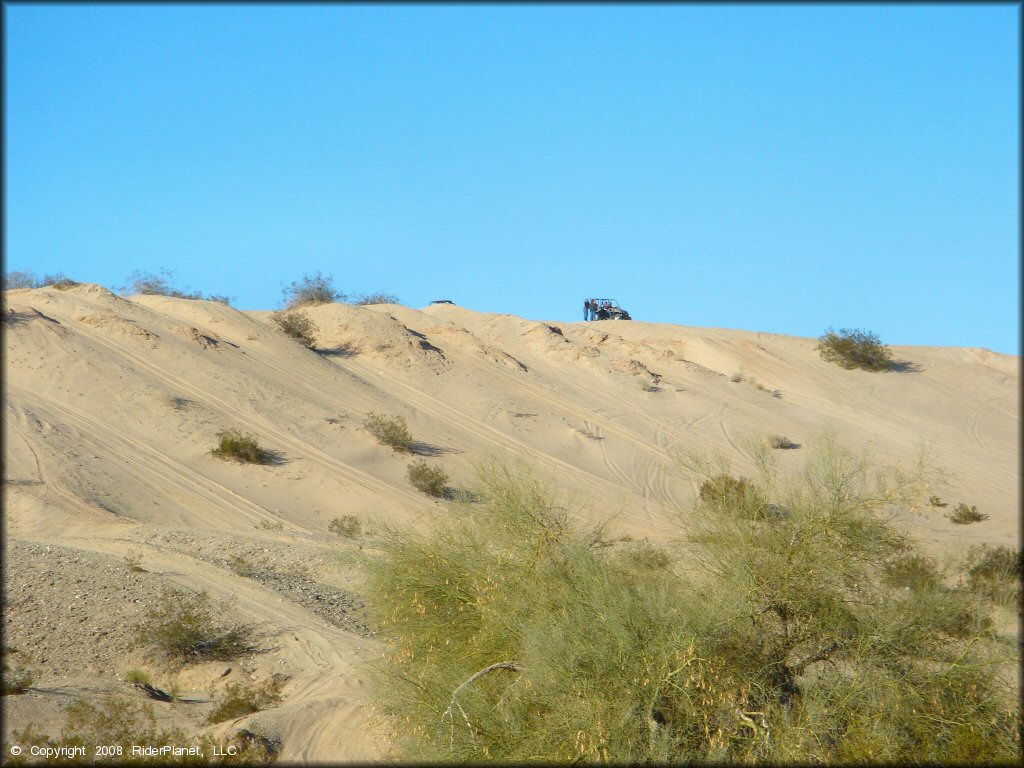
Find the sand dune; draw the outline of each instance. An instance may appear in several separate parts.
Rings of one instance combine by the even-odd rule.
[[[438,503],[414,490],[405,477],[407,459],[378,444],[361,426],[368,412],[403,415],[416,439],[415,453],[443,466],[457,488],[471,485],[475,463],[488,455],[528,463],[566,488],[584,516],[616,515],[612,526],[639,538],[675,535],[672,509],[692,503],[697,488],[673,466],[675,450],[722,451],[744,473],[752,470],[745,443],[778,433],[803,446],[825,427],[835,429],[843,443],[889,462],[909,464],[923,442],[944,478],[931,489],[945,501],[976,504],[990,519],[967,527],[952,524],[941,509],[928,508],[900,523],[937,554],[977,543],[1018,545],[1019,359],[978,348],[894,347],[903,369],[885,373],[844,370],[819,358],[812,339],[753,332],[632,322],[539,322],[441,304],[427,307],[323,305],[305,310],[320,328],[317,351],[307,350],[273,326],[270,312],[241,312],[218,303],[146,295],[125,299],[97,285],[83,286],[10,291],[5,294],[4,473],[8,564],[5,626],[10,647],[37,647],[50,666],[36,670],[40,686],[74,692],[116,685],[127,668],[146,664],[141,651],[125,644],[124,599],[146,600],[165,582],[235,599],[239,613],[275,632],[277,651],[252,658],[230,675],[288,674],[284,705],[247,718],[283,738],[283,759],[291,761],[367,760],[387,754],[384,734],[372,715],[365,664],[380,648],[359,626],[333,623],[283,586],[297,581],[359,599],[356,543],[327,533],[331,519],[352,514],[365,521],[428,526]],[[93,610],[83,625],[31,622],[40,602],[66,600],[77,583],[86,602],[104,578],[121,590]],[[278,459],[267,466],[239,465],[210,456],[217,432],[232,427],[254,434]],[[10,697],[7,728],[55,715],[54,693]],[[181,672],[176,682],[206,699],[224,686],[223,664]],[[231,570],[231,558],[261,559],[274,578],[264,583]],[[781,467],[794,471],[802,462],[803,449],[778,452]],[[123,565],[129,549],[141,552],[146,573],[132,574]],[[73,676],[64,661],[87,646],[89,653]]]

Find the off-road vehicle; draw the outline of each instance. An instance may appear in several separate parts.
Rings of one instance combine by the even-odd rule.
[[[616,320],[631,320],[630,314],[613,299],[603,299],[599,298],[595,300],[598,306],[596,317],[597,320],[611,319]]]

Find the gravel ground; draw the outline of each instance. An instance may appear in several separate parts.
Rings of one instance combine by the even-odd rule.
[[[117,675],[125,658],[137,655],[139,650],[132,628],[160,597],[162,580],[152,574],[134,571],[122,560],[66,547],[8,540],[5,545],[3,589],[4,605],[4,648],[18,651],[7,659],[11,667],[36,669],[47,678]]]
[[[366,636],[371,636],[363,617],[365,605],[362,599],[339,584],[328,584],[313,577],[328,578],[320,574],[333,569],[321,555],[311,553],[308,547],[278,542],[234,540],[225,543],[224,537],[211,537],[199,534],[170,531],[157,533],[142,539],[147,545],[157,547],[164,551],[176,551],[209,563],[243,577],[250,578],[272,589],[291,601],[303,606],[334,626]]]

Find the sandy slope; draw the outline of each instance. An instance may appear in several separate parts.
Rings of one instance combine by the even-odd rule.
[[[165,705],[166,715],[197,723],[227,679],[287,673],[284,705],[250,718],[283,738],[285,760],[369,759],[387,753],[383,735],[370,714],[365,664],[380,648],[358,623],[359,584],[352,543],[327,534],[329,520],[350,513],[364,520],[428,526],[437,504],[414,490],[404,477],[408,460],[379,445],[360,427],[367,413],[402,414],[417,440],[416,452],[445,467],[457,487],[469,486],[475,461],[493,455],[527,462],[568,489],[585,516],[615,515],[614,526],[637,537],[673,536],[670,510],[693,501],[696,485],[673,468],[675,450],[721,450],[740,472],[752,469],[743,442],[779,433],[802,445],[829,425],[845,443],[891,462],[910,462],[923,441],[946,477],[932,489],[951,505],[901,522],[934,551],[955,550],[977,542],[1018,545],[1019,359],[979,349],[896,347],[908,370],[881,374],[845,370],[819,359],[814,340],[759,333],[632,322],[544,323],[443,305],[426,307],[325,305],[307,310],[320,327],[318,353],[306,350],[273,327],[269,312],[241,312],[216,303],[145,296],[128,300],[87,284],[65,291],[48,288],[5,293],[4,470],[7,547],[5,628],[8,646],[35,649],[40,692],[8,699],[9,728],[35,717],[54,717],[58,692],[105,690],[146,658],[127,641],[126,625],[166,582],[234,599],[237,614],[273,632],[275,652],[254,657],[224,677],[223,665],[187,670],[162,681],[193,692],[196,704]],[[217,431],[231,426],[253,433],[281,459],[273,466],[242,466],[209,456]],[[971,526],[955,526],[942,515],[960,499],[976,505],[991,519]],[[799,467],[804,450],[778,452],[783,468]],[[86,619],[53,608],[71,593]],[[145,574],[127,569],[124,557],[131,549],[142,555]],[[237,572],[239,558],[261,568],[262,580]]]

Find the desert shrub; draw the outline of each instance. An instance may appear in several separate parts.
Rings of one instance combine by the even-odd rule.
[[[272,315],[272,321],[287,335],[299,341],[307,348],[314,349],[316,342],[316,335],[319,331],[319,327],[305,313],[293,311],[275,311]]]
[[[28,691],[35,681],[34,676],[29,670],[16,667],[10,668],[5,660],[3,663],[2,674],[2,695],[22,694]]]
[[[936,507],[944,507],[948,505],[941,500],[941,498],[937,495],[931,495],[929,499],[929,506]]]
[[[663,547],[652,543],[646,540],[633,542],[623,550],[625,559],[639,568],[655,570],[670,568],[674,562],[670,553]]]
[[[141,643],[152,648],[166,659],[182,662],[188,662],[229,660],[259,652],[259,637],[253,625],[224,622],[222,617],[229,607],[225,604],[214,606],[206,593],[190,594],[165,589],[157,605],[149,609],[143,621],[135,626],[135,634]]]
[[[975,505],[968,506],[963,502],[959,502],[954,508],[952,512],[947,513],[946,517],[956,524],[968,524],[982,521],[988,519],[988,515],[978,511]]]
[[[285,309],[292,309],[305,306],[343,301],[346,296],[334,288],[332,276],[324,276],[318,271],[314,275],[304,274],[300,281],[292,282],[284,290]]]
[[[246,578],[254,578],[259,572],[259,567],[244,556],[235,554],[230,561],[229,566],[235,574]]]
[[[245,463],[265,464],[270,462],[271,456],[269,452],[261,448],[253,435],[247,435],[236,429],[228,429],[217,432],[218,446],[211,450],[211,454],[224,459],[233,459]]]
[[[996,602],[1008,605],[1017,604],[1024,575],[1024,557],[1020,551],[1004,546],[993,546],[982,544],[969,549],[964,559],[963,571],[966,576],[968,589]]]
[[[2,275],[2,284],[3,290],[11,290],[27,288],[40,288],[42,284],[37,277],[32,271],[12,271]]]
[[[173,285],[173,272],[162,268],[158,274],[137,270],[128,275],[125,291],[132,294],[143,295],[159,295],[192,300],[202,299],[201,292],[177,290]]]
[[[225,295],[211,294],[206,297],[207,300],[231,306],[233,302],[233,297]]]
[[[748,518],[757,518],[763,514],[766,500],[762,491],[751,481],[744,477],[736,478],[727,474],[718,474],[703,481],[699,491],[699,499],[706,505],[731,510]]]
[[[42,286],[50,286],[60,290],[67,290],[76,286],[80,285],[80,283],[68,277],[62,273],[46,274],[42,280]]]
[[[818,349],[823,359],[836,363],[846,369],[858,368],[870,371],[880,371],[889,370],[892,365],[892,353],[874,333],[860,330],[841,329],[838,333],[830,328],[819,338]]]
[[[413,439],[403,416],[385,416],[370,412],[367,416],[363,426],[382,444],[390,447],[394,450],[400,452],[409,452],[412,445]]]
[[[410,481],[416,489],[430,496],[437,497],[443,497],[448,489],[447,485],[449,478],[447,474],[438,467],[432,466],[423,460],[419,460],[408,465],[407,473]]]
[[[329,523],[328,528],[329,531],[346,538],[353,538],[359,535],[363,529],[360,520],[356,517],[352,515],[345,515],[339,518],[335,518]]]
[[[208,723],[217,723],[263,710],[280,704],[282,700],[281,689],[284,681],[274,678],[269,678],[260,684],[254,683],[229,683],[225,688],[224,697],[206,719]]]
[[[353,303],[357,305],[392,304],[400,304],[398,297],[393,294],[380,292],[368,294],[360,295],[353,298]]]
[[[777,435],[772,435],[769,440],[770,444],[773,449],[790,449],[795,447],[788,437]]]
[[[373,622],[389,649],[377,673],[384,711],[396,729],[396,742],[405,758],[503,762],[732,763],[939,762],[954,756],[990,762],[1017,759],[1019,702],[999,673],[1015,669],[1011,651],[992,641],[985,624],[963,614],[966,602],[952,590],[926,588],[912,593],[884,583],[885,566],[913,550],[910,541],[874,513],[904,498],[913,477],[857,475],[858,461],[826,444],[796,484],[764,484],[792,514],[768,526],[726,507],[705,504],[681,520],[689,533],[680,568],[639,568],[628,547],[607,547],[599,528],[578,526],[550,486],[496,465],[483,468],[477,485],[482,501],[470,516],[457,508],[430,532],[384,531],[380,556],[367,560]]]
[[[133,548],[128,550],[124,557],[125,565],[133,572],[145,572],[145,569],[141,566],[143,555],[143,553],[139,550]]]
[[[129,669],[125,674],[125,681],[134,684],[143,685],[152,684],[152,679],[150,675],[146,670],[137,668]]]
[[[933,560],[923,555],[916,553],[910,553],[896,558],[887,563],[883,570],[883,581],[891,587],[908,589],[915,591],[937,588],[940,584],[940,574]]]
[[[240,731],[229,739],[215,739],[209,735],[188,734],[181,729],[159,727],[151,705],[125,696],[108,696],[95,703],[77,699],[67,707],[59,738],[46,736],[35,723],[12,733],[11,740],[22,747],[22,755],[4,760],[11,764],[38,763],[38,759],[31,756],[31,748],[63,749],[67,755],[73,747],[85,748],[85,756],[62,759],[60,763],[89,764],[96,762],[111,762],[117,764],[266,764],[276,760],[280,752],[280,744],[266,739],[252,738],[253,733]],[[132,747],[138,745],[166,745],[183,750],[198,746],[200,755],[160,753],[153,755],[133,755]],[[109,750],[109,757],[96,759],[94,751],[100,745]]]

